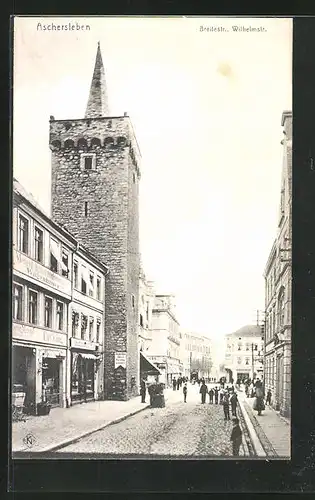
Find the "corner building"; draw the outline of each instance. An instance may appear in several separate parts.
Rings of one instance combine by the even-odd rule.
[[[105,380],[104,394],[106,399],[125,400],[138,394],[139,379],[138,328],[139,273],[140,269],[139,240],[138,184],[140,179],[140,153],[130,119],[127,115],[115,117],[110,116],[108,105],[104,69],[99,43],[85,117],[81,119],[57,120],[50,118],[50,146],[52,153],[52,217],[58,222],[65,225],[89,250],[108,265],[110,272],[106,281],[105,332],[105,356],[104,360]]]

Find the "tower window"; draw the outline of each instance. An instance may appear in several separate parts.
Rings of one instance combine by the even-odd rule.
[[[95,170],[96,164],[96,155],[94,152],[93,154],[89,153],[81,153],[80,162],[81,171],[82,170]]]
[[[135,183],[136,179],[135,173],[133,173],[133,183]]]
[[[88,215],[88,202],[85,202],[84,207],[85,217],[89,216]]]
[[[92,168],[92,162],[93,158],[90,156],[86,156],[84,159],[84,164],[85,170],[91,170]]]

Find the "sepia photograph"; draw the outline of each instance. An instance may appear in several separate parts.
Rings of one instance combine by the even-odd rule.
[[[292,62],[293,22],[291,18],[173,17],[47,17],[15,16],[13,26],[12,325],[10,334],[11,354],[11,449],[13,458],[82,459],[133,459],[286,460],[291,459],[292,131]]]

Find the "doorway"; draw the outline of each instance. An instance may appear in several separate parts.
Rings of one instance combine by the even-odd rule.
[[[52,407],[60,406],[62,399],[60,392],[60,374],[61,360],[54,358],[43,358],[42,365],[42,391],[43,401],[46,401],[51,404]]]
[[[95,359],[87,356],[89,356],[82,353],[78,353],[72,352],[72,366],[71,389],[71,398],[72,402],[84,402],[94,400],[95,367]]]

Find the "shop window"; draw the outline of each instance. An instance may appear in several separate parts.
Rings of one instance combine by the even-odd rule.
[[[96,290],[96,296],[97,300],[101,300],[101,278],[99,277],[97,277]]]
[[[53,406],[59,406],[60,402],[60,365],[61,361],[57,359],[51,358],[43,358],[42,365],[42,382],[43,400],[49,403]]]
[[[44,322],[44,326],[48,328],[52,328],[52,312],[53,302],[51,298],[49,297],[45,297],[45,309]]]
[[[61,331],[63,330],[64,318],[64,304],[61,302],[57,301],[57,308],[56,312],[57,318],[57,329]]]
[[[59,245],[56,241],[51,238],[50,239],[50,270],[57,273],[58,271],[58,263],[60,259],[60,249]]]
[[[78,264],[75,260],[73,263],[73,276],[74,288],[77,289],[78,289]]]
[[[13,287],[13,319],[18,320],[22,320],[23,318],[23,287],[20,285],[14,284]]]
[[[31,290],[29,290],[28,303],[28,322],[32,324],[37,324],[37,316],[38,310],[37,312],[38,305],[37,294],[38,293]]]
[[[100,341],[100,336],[101,322],[100,318],[97,318],[96,327],[96,342],[99,343]]]
[[[41,263],[43,262],[43,231],[37,227],[35,227],[35,260]]]
[[[89,340],[92,341],[94,340],[94,319],[95,318],[91,317],[89,319]]]
[[[21,215],[19,215],[19,228],[18,243],[18,247],[19,251],[28,254],[29,238],[29,223],[28,219],[27,219]]]
[[[94,273],[92,272],[90,272],[89,277],[89,295],[93,297],[94,295]]]
[[[87,326],[88,320],[87,316],[81,314],[81,339],[85,339],[86,337]]]
[[[66,277],[68,277],[69,271],[69,256],[67,252],[63,250],[62,253],[62,275]]]

